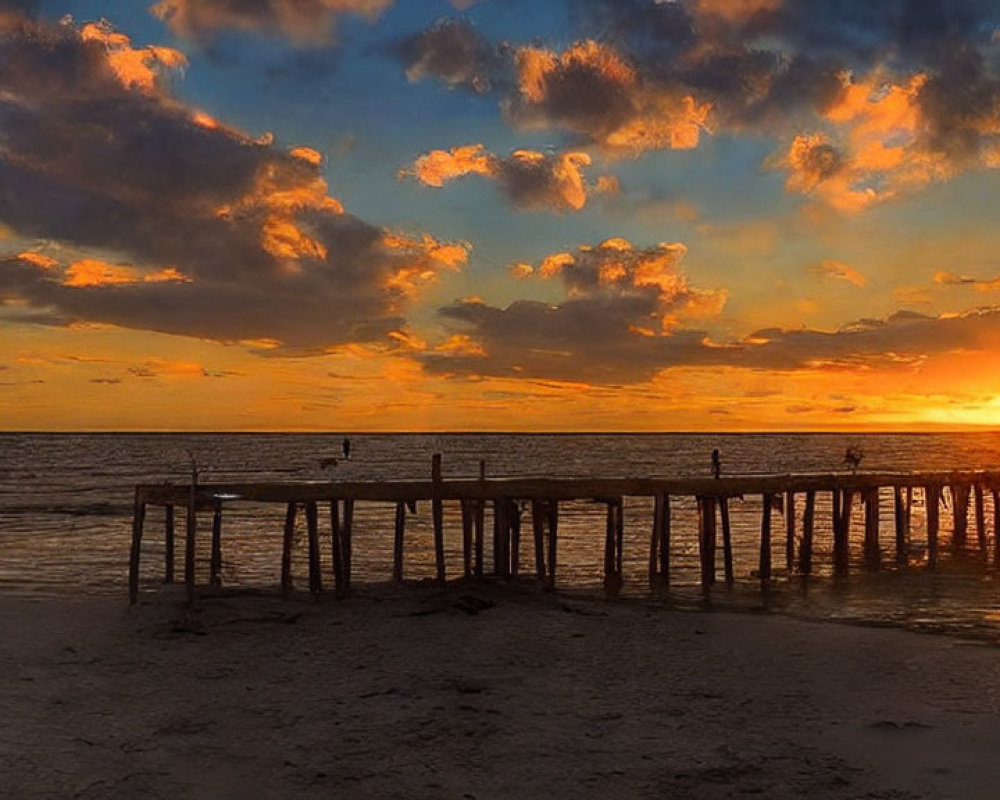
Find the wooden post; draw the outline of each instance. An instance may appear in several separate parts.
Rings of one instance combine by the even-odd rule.
[[[607,596],[611,597],[616,596],[618,591],[617,578],[615,570],[615,534],[616,530],[615,515],[615,503],[612,499],[606,502],[606,529],[604,559],[604,589]]]
[[[510,569],[512,577],[517,578],[519,574],[520,551],[521,512],[519,502],[512,499],[509,503],[510,547]]]
[[[908,542],[910,530],[910,511],[912,503],[912,487],[907,487],[905,499],[902,486],[895,486],[893,490],[894,494],[894,512],[896,561],[897,565],[905,565],[908,561]]]
[[[291,565],[291,556],[293,544],[297,504],[289,501],[286,508],[286,515],[284,528],[281,571],[281,583],[282,593],[285,598],[291,595],[292,588]]]
[[[343,514],[340,534],[342,555],[343,587],[345,593],[349,592],[351,587],[353,546],[353,517],[355,503],[354,499],[343,499]]]
[[[485,501],[481,500],[475,501],[474,524],[474,576],[478,578],[483,578],[484,542],[485,518]]]
[[[722,535],[724,555],[724,577],[727,588],[732,588],[734,584],[733,550],[732,546],[730,518],[728,502],[728,497],[723,497],[719,499],[719,508],[722,527]]]
[[[195,590],[196,544],[196,531],[197,525],[196,516],[197,486],[198,474],[196,465],[192,463],[191,480],[188,502],[186,526],[185,557],[185,578],[187,598],[189,602],[193,602]]]
[[[991,492],[994,512],[993,515],[993,544],[994,548],[993,552],[994,562],[994,566],[1000,567],[1000,491],[993,489]]]
[[[463,560],[463,575],[466,580],[471,579],[472,575],[473,520],[474,512],[473,505],[474,501],[463,499],[460,503],[462,526]]]
[[[655,588],[658,583],[667,584],[669,577],[669,496],[659,493],[654,496],[654,505],[653,522],[651,534],[648,573],[650,588]]]
[[[432,480],[433,486],[432,513],[435,559],[438,582],[444,586],[446,579],[444,548],[443,517],[443,502],[440,495],[442,479],[441,454],[434,454],[432,458]]]
[[[987,554],[987,539],[985,519],[984,496],[984,491],[982,485],[977,483],[974,488],[975,496],[975,518],[976,524],[977,542],[981,557],[986,560]]]
[[[706,552],[707,546],[707,517],[708,511],[706,507],[706,497],[696,497],[697,513],[697,531],[700,572],[700,583],[703,591],[707,592],[709,588],[708,575],[707,556]]]
[[[332,561],[335,590],[338,596],[342,596],[346,591],[345,582],[344,547],[340,521],[339,502],[336,498],[330,501],[331,545]],[[400,555],[400,571],[401,569],[401,553]]]
[[[955,484],[951,486],[953,513],[953,537],[952,542],[953,550],[963,549],[967,544],[968,511],[970,492],[970,486],[962,484]]]
[[[146,505],[142,498],[138,486],[135,490],[133,512],[129,575],[129,601],[130,605],[136,604],[138,600],[140,556],[146,509]]]
[[[792,491],[786,491],[785,496],[784,513],[786,533],[785,542],[786,570],[788,575],[792,574],[794,568],[795,546],[795,493]]]
[[[221,542],[222,510],[222,502],[217,500],[214,507],[212,531],[210,563],[210,582],[212,586],[217,586],[221,585],[221,571],[222,565]]]
[[[771,578],[771,525],[772,497],[771,493],[765,493],[762,498],[762,513],[759,564],[759,576],[762,584],[766,584]]]
[[[174,507],[172,503],[165,506],[165,520],[164,583],[173,583],[175,579],[175,524]]]
[[[544,524],[545,502],[534,498],[531,502],[532,530],[533,534],[536,574],[539,581],[544,585],[546,576],[546,570],[544,546]]]
[[[716,515],[717,500],[713,497],[708,497],[706,501],[706,526],[705,530],[706,538],[705,554],[706,558],[706,574],[708,586],[714,586],[716,579],[717,522]]]
[[[662,516],[661,521],[662,525],[659,531],[659,540],[660,576],[664,586],[669,586],[670,581],[671,519],[671,503],[669,495],[663,494],[662,499]]]
[[[849,546],[850,526],[854,491],[849,489],[834,490],[835,497],[834,502],[834,571],[836,575],[846,575],[849,570],[850,551]]]
[[[803,512],[802,537],[799,554],[799,569],[802,574],[807,576],[811,574],[812,566],[813,541],[815,508],[815,491],[810,490],[806,492],[805,505]]]
[[[506,498],[495,498],[493,502],[493,536],[494,558],[494,575],[498,577],[507,577],[509,573],[509,556],[507,550],[509,543],[509,523],[507,517],[508,503]]]
[[[316,501],[308,501],[305,505],[307,528],[309,576],[310,590],[316,596],[322,593],[323,587],[321,570],[318,525],[318,510]]]
[[[866,564],[869,568],[878,569],[880,560],[879,531],[879,517],[880,513],[879,496],[879,488],[871,487],[866,490],[864,499],[865,515],[865,533],[864,548]]]
[[[936,485],[929,485],[924,487],[925,497],[925,506],[927,521],[927,532],[928,542],[927,549],[928,567],[933,568],[937,565],[938,551],[939,517],[939,508],[941,487]]]
[[[401,583],[403,579],[403,566],[404,536],[406,512],[405,502],[400,501],[396,503],[395,515],[394,538],[393,579],[396,584]],[[465,516],[466,505],[463,503],[463,528],[465,524]],[[468,555],[466,561],[466,570],[468,574]]]
[[[557,549],[558,509],[558,501],[553,499],[548,503],[548,576],[546,588],[550,591],[555,589],[556,585]]]

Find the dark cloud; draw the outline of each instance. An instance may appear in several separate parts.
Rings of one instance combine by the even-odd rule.
[[[284,36],[299,44],[315,46],[327,44],[333,34],[338,17],[350,13],[373,19],[393,4],[394,0],[159,0],[150,7],[151,13],[164,21],[176,35],[199,40],[209,40],[219,32],[230,30]]]
[[[0,267],[0,298],[26,304],[50,325],[85,320],[221,340],[278,339],[286,350],[308,351],[343,342],[376,340],[402,324],[401,313],[420,280],[464,261],[465,248],[441,245],[429,237],[413,240],[390,233],[349,214],[329,194],[319,171],[320,154],[304,148],[285,153],[265,139],[254,140],[186,107],[170,97],[162,72],[183,58],[164,48],[137,49],[107,27],[41,24],[7,17],[0,26],[0,220],[22,237],[58,242],[82,254],[74,263],[46,263],[30,256],[7,258]]]
[[[646,382],[663,370],[678,367],[726,367],[774,371],[888,369],[914,366],[935,354],[991,348],[1000,332],[1000,307],[983,308],[961,315],[931,316],[902,311],[882,320],[868,319],[836,331],[767,329],[754,332],[743,340],[723,343],[712,342],[704,331],[679,327],[659,336],[637,329],[635,321],[649,318],[653,306],[647,297],[613,298],[585,293],[556,305],[522,300],[502,309],[477,301],[458,302],[441,310],[443,317],[459,324],[467,340],[464,348],[424,355],[426,369],[438,374],[546,379],[612,385]],[[849,413],[853,409],[844,406],[838,413]]]
[[[505,85],[510,81],[510,54],[507,48],[493,44],[464,19],[443,19],[430,28],[395,43],[389,49],[404,65],[407,77],[413,82],[429,77],[436,78],[451,86],[464,87],[479,93],[491,92],[498,84]]]

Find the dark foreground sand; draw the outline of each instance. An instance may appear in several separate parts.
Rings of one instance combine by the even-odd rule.
[[[796,620],[766,615],[680,612],[641,603],[609,603],[500,588],[366,590],[348,601],[279,600],[265,595],[205,599],[199,612],[185,621],[179,593],[165,592],[128,611],[118,598],[0,599],[2,682],[0,686],[0,796],[15,798],[644,798],[1000,798],[1000,649],[946,637]]]

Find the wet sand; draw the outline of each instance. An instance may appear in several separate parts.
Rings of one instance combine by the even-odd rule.
[[[0,598],[0,719],[0,794],[20,798],[527,798],[532,797],[619,798],[995,798],[1000,781],[1000,649],[971,641],[887,629],[801,621],[769,614],[688,612],[637,601],[608,602],[511,588],[484,587],[365,589],[346,601],[244,596],[206,598],[189,614],[176,587],[148,597],[131,610],[121,598]]]

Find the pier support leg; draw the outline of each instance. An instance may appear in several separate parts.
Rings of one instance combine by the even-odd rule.
[[[953,513],[953,533],[952,546],[954,551],[965,549],[967,542],[968,518],[968,511],[970,495],[970,486],[961,484],[956,484],[951,486]]]
[[[486,502],[478,499],[475,503],[474,520],[474,574],[476,578],[482,578],[484,573],[483,567],[484,559],[485,514]]]
[[[134,605],[138,600],[140,555],[146,509],[146,505],[140,496],[140,492],[136,488],[133,508],[132,531],[129,572],[129,605]]]
[[[654,497],[654,511],[650,547],[649,570],[649,583],[651,588],[655,588],[658,584],[665,586],[669,585],[670,557],[669,551],[670,545],[670,504],[669,495],[657,493]]]
[[[715,498],[705,497],[697,497],[699,550],[701,569],[701,584],[703,591],[707,592],[715,582],[715,565],[716,527],[715,512],[716,502]]]
[[[544,585],[546,577],[545,546],[544,542],[545,502],[537,499],[532,499],[531,506],[532,528],[536,575],[540,584]]]
[[[400,501],[396,503],[395,512],[394,535],[393,564],[393,581],[398,584],[403,582],[403,563],[406,510],[405,502]],[[463,504],[463,527],[465,524],[465,516],[466,505]],[[466,553],[466,571],[468,574],[468,553]]]
[[[759,577],[763,587],[771,580],[771,524],[773,496],[769,493],[765,493],[762,497],[762,510],[759,564]]]
[[[854,492],[850,489],[834,490],[834,575],[843,576],[849,572],[850,556],[849,538]]]
[[[975,508],[975,516],[977,539],[980,557],[984,560],[987,558],[987,539],[985,518],[984,495],[984,491],[982,485],[976,484],[974,488]]]
[[[311,592],[318,597],[323,592],[323,586],[321,569],[318,524],[318,510],[316,501],[308,501],[305,506],[307,526],[309,580]]]
[[[928,567],[933,569],[937,565],[939,544],[938,540],[939,532],[939,507],[941,495],[941,487],[936,485],[929,485],[924,487],[927,534],[927,557]]]
[[[466,500],[460,500],[462,531],[463,576],[466,580],[470,580],[472,576],[472,564],[474,501]]]
[[[718,500],[722,529],[722,534],[724,557],[724,576],[726,587],[730,589],[734,586],[734,568],[731,529],[729,507],[728,502],[729,498],[723,497]]]
[[[434,486],[432,501],[432,517],[436,571],[438,584],[445,585],[446,579],[444,548],[443,517],[443,503],[440,493],[440,487],[442,480],[442,454],[433,454],[432,459],[432,481]]]
[[[869,569],[878,569],[880,564],[879,526],[880,516],[879,490],[876,486],[866,490],[864,499],[865,515],[865,535],[864,546],[865,562]]]
[[[520,557],[521,510],[519,502],[515,500],[510,500],[509,507],[510,547],[510,571],[513,578],[519,577]]]
[[[904,496],[904,487],[893,486],[894,507],[896,564],[901,566],[908,563],[908,543],[909,537],[912,500],[912,487],[906,487]]]
[[[605,550],[604,563],[604,587],[606,595],[612,598],[618,596],[622,583],[621,565],[622,553],[623,507],[621,497],[607,501]]]
[[[343,590],[345,594],[350,592],[352,575],[353,541],[353,519],[355,504],[354,499],[343,499],[343,514],[340,534],[341,542],[343,577]]]
[[[281,587],[283,596],[287,599],[290,595],[292,590],[291,561],[297,506],[294,502],[287,503],[283,537],[281,572]]]
[[[196,568],[196,543],[197,521],[196,499],[197,489],[197,471],[193,469],[188,502],[186,526],[185,555],[185,579],[187,598],[189,603],[194,601],[196,580],[195,572]]]
[[[552,499],[548,505],[548,573],[546,585],[546,589],[550,591],[554,590],[556,586],[557,553],[558,533],[558,520],[559,514],[558,501]]]
[[[784,512],[786,534],[785,541],[785,553],[786,571],[788,575],[791,575],[794,569],[795,553],[795,494],[792,490],[785,493]]]
[[[164,583],[173,583],[175,579],[175,517],[173,504],[167,504],[165,507],[164,536]]]
[[[815,512],[815,491],[810,490],[806,492],[802,526],[802,538],[799,553],[799,570],[802,575],[810,576],[812,569],[813,540]]]
[[[222,582],[221,576],[222,564],[221,541],[222,515],[222,503],[217,501],[214,508],[212,530],[210,562],[210,584],[213,586],[220,586]]]
[[[331,550],[332,565],[335,591],[338,596],[342,596],[345,592],[345,578],[343,554],[343,545],[340,520],[339,501],[334,499],[330,501]]]

